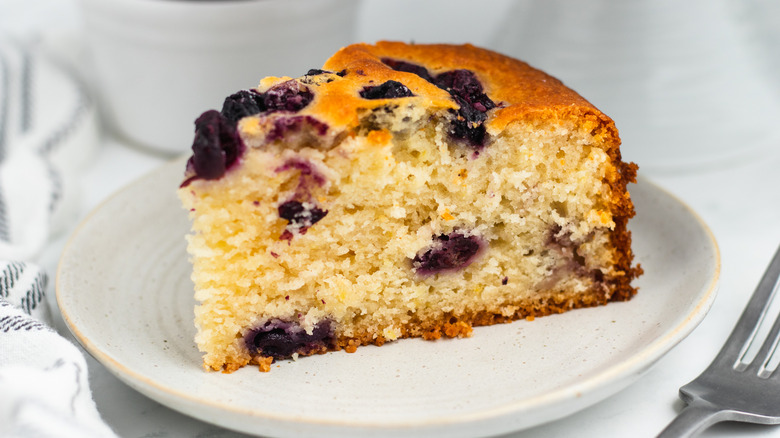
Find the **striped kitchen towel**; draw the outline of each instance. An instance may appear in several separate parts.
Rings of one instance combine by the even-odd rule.
[[[47,323],[51,321],[50,310],[44,298],[48,284],[48,277],[42,269],[36,265],[18,261],[0,260],[0,302],[6,302],[14,305],[35,320]],[[0,311],[0,318],[2,318],[2,311]],[[4,329],[0,327],[0,333]]]
[[[52,236],[65,231],[74,221],[78,213],[78,173],[93,155],[97,144],[97,125],[94,105],[84,85],[61,64],[57,63],[40,48],[13,40],[0,38],[0,258],[10,260],[33,260]]]
[[[97,126],[94,106],[84,86],[63,65],[56,62],[38,45],[0,38],[0,437],[111,437],[115,435],[99,416],[88,386],[86,359],[79,349],[51,328],[50,311],[45,297],[50,284],[48,275],[36,262],[39,255],[52,238],[72,228],[79,213],[78,192],[78,174],[94,152],[97,142]]]
[[[115,437],[114,433],[100,418],[89,388],[85,357],[77,347],[66,340],[47,325],[32,317],[20,308],[0,298],[0,436],[10,438],[84,438]],[[41,281],[40,273],[33,268],[15,264],[14,268],[0,272],[0,282],[8,281],[8,274],[15,276],[14,269],[23,269],[18,279],[25,279],[25,272],[31,272],[30,278],[32,282]]]

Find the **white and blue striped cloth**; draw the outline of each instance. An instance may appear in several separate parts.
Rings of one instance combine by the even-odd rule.
[[[41,45],[0,38],[0,437],[103,437],[115,435],[100,418],[89,390],[85,357],[78,348],[51,328],[50,310],[46,295],[50,290],[49,274],[36,263],[42,251],[52,238],[72,228],[78,214],[78,174],[94,151],[97,140],[97,125],[94,105],[85,87],[65,66],[46,54]]]

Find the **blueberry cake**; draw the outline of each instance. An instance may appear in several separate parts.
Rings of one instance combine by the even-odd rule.
[[[637,291],[630,283],[642,271],[633,261],[627,221],[635,213],[626,186],[635,179],[636,165],[621,161],[618,133],[612,120],[556,79],[517,60],[469,45],[422,45],[382,42],[375,45],[357,44],[341,49],[322,66],[298,78],[271,77],[227,97],[221,109],[204,112],[196,121],[193,151],[178,193],[193,222],[187,246],[194,268],[196,341],[207,369],[230,372],[251,363],[267,371],[274,360],[303,356],[414,337],[429,339],[471,336],[472,327],[514,321],[631,298]]]

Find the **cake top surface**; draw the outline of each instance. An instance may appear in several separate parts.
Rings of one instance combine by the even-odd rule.
[[[247,146],[253,148],[285,138],[293,131],[320,138],[321,144],[331,144],[343,134],[354,135],[372,112],[393,111],[398,108],[429,114],[445,114],[449,120],[448,133],[450,138],[477,152],[515,121],[528,121],[554,125],[573,120],[579,128],[590,132],[609,154],[619,159],[619,137],[613,121],[582,97],[555,78],[516,59],[471,45],[413,44],[398,42],[379,42],[375,44],[355,44],[342,48],[326,61],[322,69],[313,69],[300,77],[266,77],[253,89],[240,91],[226,98],[221,111],[207,111],[197,120],[192,160],[188,166],[188,179],[194,175],[207,179],[217,179],[236,162]]]
[[[325,63],[324,68],[335,70],[362,70],[369,76],[386,76],[390,78],[402,78],[416,83],[415,74],[395,71],[381,60],[390,59],[405,61],[425,67],[432,75],[459,69],[465,69],[474,72],[484,88],[487,95],[501,105],[488,123],[502,126],[526,111],[555,109],[559,111],[572,110],[598,113],[605,121],[609,119],[586,100],[555,78],[516,59],[485,49],[468,44],[462,45],[434,44],[411,44],[383,41],[374,45],[358,44],[348,46],[337,52]],[[433,95],[436,91],[430,89],[431,84],[424,79],[420,85]]]
[[[460,45],[438,44],[409,44],[401,42],[382,41],[372,45],[363,43],[344,47],[327,60],[319,72],[336,73],[325,78],[310,79],[322,89],[304,112],[323,117],[333,127],[355,125],[359,110],[380,107],[388,102],[384,99],[365,99],[359,93],[368,87],[376,87],[388,81],[395,81],[408,88],[412,95],[406,97],[423,101],[424,106],[457,109],[463,104],[455,100],[439,80],[449,72],[468,70],[485,93],[495,104],[485,122],[488,132],[499,132],[511,121],[528,117],[590,116],[600,125],[606,125],[617,143],[617,132],[611,119],[559,80],[516,59],[468,44]],[[269,77],[262,80],[257,90],[263,91],[292,78]]]

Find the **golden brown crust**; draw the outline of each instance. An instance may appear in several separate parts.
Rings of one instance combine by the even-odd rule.
[[[375,44],[355,44],[342,48],[325,62],[323,69],[344,75],[338,80],[319,82],[320,90],[312,103],[300,113],[316,116],[337,131],[347,130],[359,125],[359,116],[366,111],[386,105],[387,99],[362,99],[358,93],[366,86],[378,85],[389,80],[401,82],[415,94],[410,101],[431,109],[457,109],[458,106],[449,93],[416,74],[395,70],[381,61],[386,58],[413,63],[424,67],[432,74],[459,69],[468,69],[476,74],[486,93],[499,106],[489,112],[485,127],[492,135],[502,131],[508,124],[518,120],[546,120],[588,119],[594,128],[599,127],[615,146],[619,145],[619,139],[613,121],[577,93],[567,87],[559,80],[521,61],[473,45],[415,44],[382,41]],[[291,78],[270,78],[262,80],[260,91]]]
[[[627,228],[628,220],[636,214],[627,189],[627,184],[636,182],[637,165],[633,163],[625,163],[620,160],[620,151],[615,149],[612,156],[613,162],[619,162],[614,180],[609,181],[612,189],[612,197],[613,219],[615,223],[615,228],[609,236],[618,258],[615,262],[615,271],[626,273],[621,276],[617,276],[610,280],[612,282],[614,291],[610,297],[610,301],[624,301],[629,299],[637,293],[637,289],[631,285],[632,280],[644,272],[639,264],[632,267],[633,259],[633,254],[631,246],[631,233]]]
[[[422,65],[433,74],[456,69],[471,69],[483,84],[485,91],[500,107],[491,113],[487,126],[488,130],[497,132],[513,121],[529,117],[562,118],[589,116],[608,129],[604,133],[618,138],[612,120],[578,94],[564,85],[561,81],[516,59],[468,44],[462,45],[432,44],[412,44],[382,41],[374,45],[358,44],[347,46],[336,53],[325,63],[324,68],[334,71],[346,70],[349,77],[363,85],[360,76],[375,79],[377,83],[391,79],[401,81],[413,91],[430,98],[435,106],[450,107],[454,104],[447,93],[415,74],[395,71],[383,63],[381,58],[390,58]],[[340,107],[344,108],[344,102],[338,102]],[[366,104],[364,100],[357,103]]]
[[[472,327],[486,326],[504,323],[508,323],[518,320],[545,316],[563,313],[573,309],[599,306],[607,303],[607,298],[595,289],[592,293],[583,294],[574,299],[561,293],[551,292],[543,293],[534,301],[521,304],[514,313],[508,316],[499,312],[481,311],[458,315],[447,314],[439,320],[433,321],[421,321],[413,320],[401,329],[401,338],[421,337],[427,340],[435,340],[444,337],[471,337]],[[382,345],[385,341],[382,337],[374,338],[370,332],[338,340],[339,347],[346,345]]]
[[[474,327],[485,326],[511,322],[522,319],[532,321],[537,317],[563,313],[574,309],[600,306],[606,304],[608,300],[603,294],[594,289],[593,293],[583,294],[576,299],[554,292],[546,292],[534,302],[522,304],[514,313],[508,316],[501,313],[486,311],[480,311],[456,316],[448,314],[439,320],[433,321],[423,321],[413,320],[401,328],[401,338],[421,338],[427,340],[437,340],[443,338],[470,337]],[[307,355],[322,354],[332,351],[343,350],[348,353],[353,353],[361,346],[371,345],[382,346],[387,340],[383,337],[366,332],[352,336],[339,338],[330,347],[309,352]],[[255,356],[249,363],[258,365],[260,372],[270,371],[270,365],[274,362],[272,357]],[[228,373],[236,370],[247,364],[243,362],[239,364],[227,364],[223,370]]]

